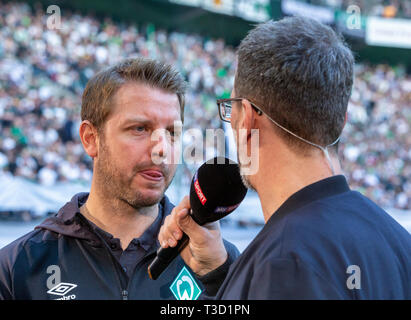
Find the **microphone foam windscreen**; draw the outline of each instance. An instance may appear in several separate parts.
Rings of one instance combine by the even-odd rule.
[[[200,225],[218,220],[227,215],[237,208],[247,193],[247,189],[244,185],[241,178],[238,164],[224,157],[216,157],[202,164],[192,179],[190,191],[190,203],[192,211],[192,217]]]

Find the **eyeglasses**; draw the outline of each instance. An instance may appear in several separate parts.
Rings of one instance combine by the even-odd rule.
[[[233,101],[238,101],[247,100],[256,111],[259,116],[263,114],[267,116],[267,118],[271,120],[275,125],[297,138],[307,143],[320,149],[324,154],[330,166],[331,170],[334,176],[334,170],[331,159],[328,152],[328,147],[335,145],[340,139],[341,135],[332,143],[324,147],[309,141],[299,136],[282,126],[274,120],[271,117],[261,110],[261,108],[257,106],[246,98],[230,98],[228,99],[218,99],[217,104],[221,120],[227,122],[231,122],[231,118],[232,104]]]
[[[217,104],[219,112],[220,117],[222,121],[229,122],[231,121],[232,102],[239,101],[241,101],[246,98],[230,98],[228,99],[219,99],[217,100]],[[260,108],[255,105],[247,99],[246,100],[250,102],[251,106],[255,109],[258,115],[262,115],[263,113]]]

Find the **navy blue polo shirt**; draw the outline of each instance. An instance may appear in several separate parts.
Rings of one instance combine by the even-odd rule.
[[[119,238],[115,238],[108,232],[100,228],[82,215],[91,232],[92,231],[99,235],[100,237],[111,251],[113,255],[120,264],[128,277],[131,277],[134,270],[138,263],[140,263],[152,247],[156,245],[157,237],[159,231],[161,227],[164,216],[163,206],[159,203],[158,215],[151,225],[149,226],[139,238],[132,239],[127,248],[123,251]]]
[[[324,179],[303,188],[288,198],[270,218],[262,230],[234,263],[229,268],[228,274],[223,272],[224,265],[212,276],[208,275],[200,279],[206,287],[208,295],[215,295],[215,284],[219,283],[216,274],[224,279],[215,297],[217,299],[411,299],[411,235],[382,209],[358,192],[350,190],[344,176],[340,175]]]

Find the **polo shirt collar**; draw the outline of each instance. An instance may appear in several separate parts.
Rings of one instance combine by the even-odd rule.
[[[54,225],[56,224],[55,219],[59,219],[63,224],[65,231],[74,236],[77,237],[84,233],[83,238],[93,238],[92,235],[83,228],[73,228],[73,222],[78,216],[82,216],[80,212],[80,207],[88,200],[89,193],[80,193],[75,195],[74,195],[70,202],[66,203],[59,211],[56,217],[47,219],[49,220],[54,220],[45,225],[46,228],[48,224]],[[132,240],[136,244],[138,244],[148,252],[152,247],[157,248],[159,245],[157,238],[158,233],[162,224],[166,216],[170,214],[174,206],[169,200],[167,196],[165,195],[159,203],[159,211],[157,216],[153,223],[149,226],[141,236]],[[103,236],[106,241],[110,241],[113,237],[112,235],[93,224],[92,222],[84,218],[85,220],[94,231],[98,231]],[[43,224],[37,227],[42,227]]]

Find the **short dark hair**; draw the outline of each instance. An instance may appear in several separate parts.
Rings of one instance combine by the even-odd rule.
[[[124,60],[117,64],[94,75],[88,82],[82,96],[81,117],[82,120],[88,120],[99,130],[103,127],[105,122],[113,107],[113,97],[120,87],[126,83],[131,82],[146,84],[156,88],[164,89],[165,91],[176,94],[179,100],[182,122],[184,118],[185,91],[187,86],[181,74],[170,65],[166,63],[146,58],[135,58]]]
[[[331,28],[312,19],[303,17],[289,17],[275,22],[271,21],[260,24],[243,39],[238,49],[238,65],[235,80],[235,95],[248,99],[261,107],[263,111],[281,125],[303,138],[320,145],[325,146],[335,141],[342,131],[353,82],[354,57],[341,36],[337,35]],[[305,149],[309,145],[278,128],[279,135],[295,150]]]

